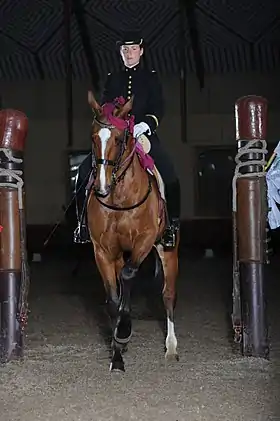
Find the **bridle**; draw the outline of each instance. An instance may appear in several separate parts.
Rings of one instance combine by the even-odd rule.
[[[133,148],[131,152],[127,158],[122,162],[123,155],[127,147],[127,143],[130,135],[128,128],[124,128],[124,133],[122,139],[118,142],[120,146],[119,151],[117,157],[115,161],[112,160],[99,158],[97,160],[92,147],[92,164],[95,173],[98,165],[107,165],[113,167],[112,176],[112,182],[110,186],[111,188],[117,184],[118,182],[122,180],[126,172],[132,163],[134,155],[136,148],[136,141]],[[110,130],[117,128],[113,125],[108,123],[101,122],[95,115],[92,125],[96,122],[101,128],[106,128]],[[128,162],[128,164],[122,173],[118,177],[117,175],[118,171]]]
[[[124,133],[123,137],[120,141],[120,147],[118,155],[115,161],[101,158],[96,159],[93,149],[92,150],[92,162],[94,177],[95,178],[98,165],[104,165],[113,166],[112,178],[112,182],[110,186],[110,190],[118,184],[125,176],[127,171],[131,165],[133,161],[136,150],[136,141],[134,138],[134,145],[132,151],[128,156],[123,162],[122,159],[123,155],[127,147],[127,142],[131,133],[130,134],[129,126],[124,129]],[[133,205],[126,207],[119,207],[114,205],[110,205],[101,201],[99,197],[95,194],[97,201],[105,207],[112,210],[117,211],[125,211],[132,210],[142,205],[147,199],[152,190],[151,176],[147,172],[148,180],[148,187],[147,191],[145,195],[140,201]],[[95,115],[92,124],[93,126],[95,122],[102,128],[106,128],[110,130],[115,129],[117,127],[109,123],[105,123],[99,120]],[[128,164],[121,173],[117,176],[118,171],[123,167],[124,167],[127,162]]]

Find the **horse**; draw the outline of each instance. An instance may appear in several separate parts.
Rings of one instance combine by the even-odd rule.
[[[167,318],[167,333],[165,341],[165,359],[178,360],[177,345],[174,323],[174,315],[176,296],[176,281],[178,273],[178,249],[180,237],[179,231],[175,248],[166,252],[160,242],[167,220],[164,202],[156,179],[152,171],[147,170],[139,153],[139,143],[133,136],[134,117],[130,115],[133,103],[133,96],[127,102],[122,98],[117,98],[111,103],[99,104],[90,90],[88,96],[88,102],[94,114],[91,131],[93,168],[94,172],[88,185],[87,222],[90,236],[93,246],[96,265],[102,278],[106,295],[106,303],[112,326],[111,358],[110,371],[126,371],[122,355],[126,349],[132,335],[131,309],[130,296],[132,284],[141,264],[151,251],[155,250],[164,280],[162,295]],[[125,259],[127,252],[130,256]]]

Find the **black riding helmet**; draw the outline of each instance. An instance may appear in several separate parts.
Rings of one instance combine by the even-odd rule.
[[[144,40],[139,31],[127,31],[123,33],[121,39],[116,42],[116,46],[119,47],[120,47],[123,45],[138,45],[142,47],[143,47]]]

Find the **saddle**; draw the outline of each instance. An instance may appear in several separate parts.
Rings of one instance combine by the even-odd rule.
[[[151,148],[151,144],[148,138],[143,134],[137,138],[137,142],[136,151],[138,158],[143,169],[150,173],[155,179],[157,183],[158,189],[161,197],[164,202],[166,202],[165,192],[165,188],[163,180],[152,158],[149,154]]]

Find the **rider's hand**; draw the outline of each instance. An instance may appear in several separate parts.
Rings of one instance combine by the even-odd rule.
[[[135,139],[144,133],[148,132],[147,133],[149,136],[151,133],[151,131],[148,125],[144,122],[140,122],[134,126],[134,130],[133,133]]]

